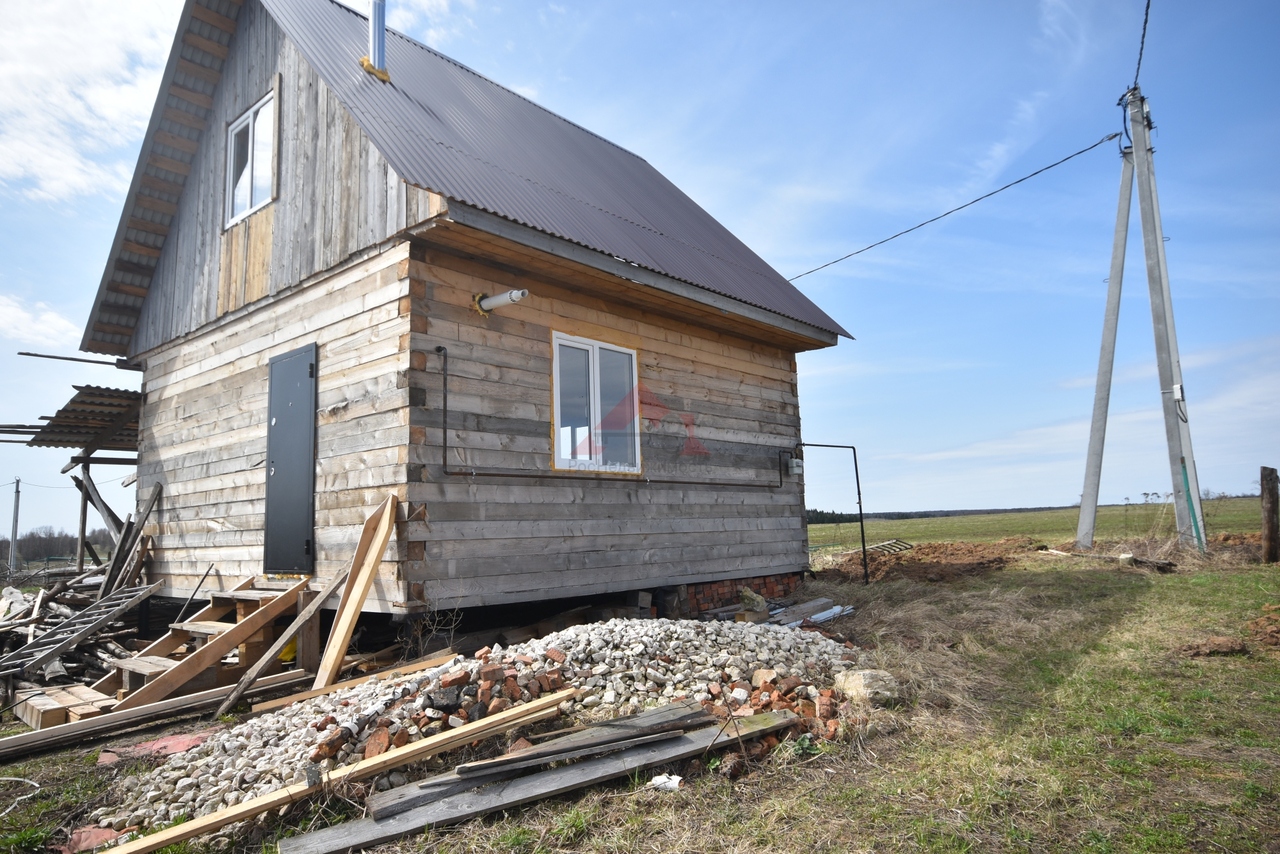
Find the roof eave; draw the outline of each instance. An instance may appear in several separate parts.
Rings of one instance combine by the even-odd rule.
[[[644,285],[680,298],[688,299],[755,323],[762,323],[813,342],[813,349],[835,346],[840,336],[851,337],[844,329],[829,330],[777,313],[643,267],[461,202],[449,199],[447,217],[455,222],[504,239]]]

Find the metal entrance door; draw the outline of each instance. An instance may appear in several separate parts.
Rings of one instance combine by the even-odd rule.
[[[312,573],[314,569],[314,507],[317,347],[313,344],[270,359],[264,551],[263,573]]]

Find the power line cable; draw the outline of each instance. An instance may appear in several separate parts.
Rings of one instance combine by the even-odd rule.
[[[798,279],[836,264],[919,229],[953,214],[1050,170],[1103,144],[1119,137],[1121,133],[1113,133],[1104,137],[1097,142],[1072,154],[968,202],[909,228],[831,261],[792,277],[787,280],[793,282]]]
[[[1139,77],[1145,46],[1145,42],[1151,5],[1151,0],[1147,0],[1145,8],[1143,24],[1134,80],[1131,88],[1138,88]]]

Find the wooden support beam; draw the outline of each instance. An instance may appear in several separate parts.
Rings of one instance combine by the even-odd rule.
[[[176,70],[181,73],[191,76],[213,85],[217,85],[221,78],[221,72],[193,62],[185,59],[179,59]]]
[[[117,271],[150,279],[154,274],[154,266],[150,266],[122,259],[118,259],[113,262],[113,266]]]
[[[236,30],[236,21],[224,16],[196,3],[191,5],[191,13],[192,17],[230,34],[234,34]]]
[[[136,230],[159,235],[163,237],[168,235],[170,229],[167,225],[135,217],[130,217],[127,222],[127,227]]]
[[[153,138],[154,141],[188,154],[193,154],[198,150],[199,144],[198,140],[194,140],[163,131],[157,131]]]
[[[213,97],[176,85],[171,85],[169,89],[169,94],[194,105],[211,111],[213,105]]]
[[[178,208],[176,204],[168,201],[151,196],[141,194],[137,194],[133,199],[135,206],[144,208],[158,212],[166,215],[173,216],[177,214]]]
[[[161,248],[138,243],[135,241],[123,240],[121,248],[124,251],[130,252],[147,257],[158,258],[162,252]]]
[[[163,111],[162,116],[165,120],[202,132],[206,129],[207,120],[190,112],[169,107]]]
[[[147,164],[155,168],[178,174],[185,176],[189,175],[191,170],[191,164],[168,157],[152,153],[148,158]]]
[[[215,41],[200,36],[189,31],[183,35],[182,41],[186,44],[192,47],[205,52],[220,59],[225,60],[229,54],[229,48]]]
[[[307,587],[310,582],[307,578],[282,593],[273,601],[259,608],[232,628],[215,638],[210,639],[165,674],[126,697],[117,708],[128,709],[166,698],[203,670],[216,664],[222,657],[296,604],[297,594]]]
[[[141,298],[145,298],[149,293],[149,288],[115,281],[110,281],[107,286],[107,290],[111,292]]]
[[[325,687],[335,681],[356,623],[393,530],[398,499],[393,492],[366,521],[355,553],[347,582],[313,687],[317,689]]]
[[[96,322],[92,325],[94,330],[102,333],[129,336],[133,336],[134,328],[100,322]]]
[[[101,496],[86,466],[83,470],[83,479],[73,475],[72,480],[81,491],[86,494],[102,518],[104,523],[113,539],[118,543],[123,525],[122,520],[118,517]]]
[[[71,458],[71,464],[76,465],[90,464],[99,465],[113,465],[136,466],[138,462],[137,457],[102,457],[94,456],[78,455]]]

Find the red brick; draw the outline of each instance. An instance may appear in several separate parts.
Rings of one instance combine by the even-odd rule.
[[[374,757],[387,751],[391,744],[391,737],[387,727],[378,727],[373,730],[364,747],[364,754],[366,759]]]
[[[488,645],[476,651],[474,658],[481,661],[486,661],[492,650]]]
[[[562,689],[565,683],[560,669],[550,669],[544,674],[548,680],[548,689],[554,691]]]
[[[508,750],[508,754],[515,753],[532,748],[533,744],[525,738],[521,737],[511,744]]]
[[[504,673],[504,667],[500,664],[488,663],[479,668],[477,675],[479,680],[492,682],[502,680]]]
[[[521,697],[521,689],[514,677],[509,677],[503,682],[503,695],[512,701],[518,701]]]
[[[817,717],[823,720],[829,720],[836,717],[837,710],[836,703],[833,699],[826,697],[819,697],[816,704]]]
[[[470,680],[470,675],[468,671],[463,669],[457,669],[446,674],[441,678],[440,685],[445,688],[462,686],[468,684]]]
[[[563,664],[566,659],[566,654],[558,649],[554,648],[549,648],[546,652],[546,657],[558,664]]]
[[[522,654],[514,656],[514,660],[523,663],[527,665],[531,665],[535,663],[535,659],[527,655]]]
[[[504,697],[499,697],[494,699],[489,703],[487,708],[488,714],[495,714],[511,707],[511,701]]]
[[[392,737],[392,747],[404,747],[409,741],[410,735],[407,729],[402,728]]]

